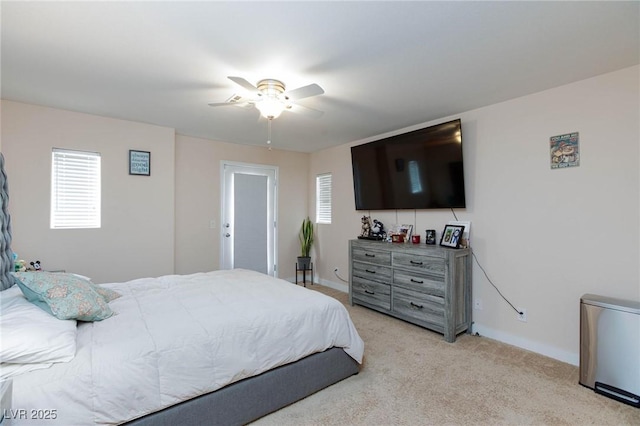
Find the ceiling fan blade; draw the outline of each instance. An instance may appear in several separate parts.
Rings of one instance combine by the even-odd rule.
[[[244,88],[251,93],[256,94],[260,94],[259,90],[252,84],[245,79],[241,77],[232,76],[228,76],[228,78],[237,84]]]
[[[308,97],[320,95],[324,93],[324,90],[316,83],[305,86],[285,92],[285,96],[292,100],[297,100],[302,99]]]
[[[324,112],[316,109],[311,108],[296,104],[294,104],[284,110],[286,110],[303,115],[313,118],[319,118],[323,116]]]
[[[208,105],[212,107],[229,106],[234,106],[238,108],[243,108],[245,109],[252,108],[254,104],[250,102],[222,102],[218,103],[209,103]]]

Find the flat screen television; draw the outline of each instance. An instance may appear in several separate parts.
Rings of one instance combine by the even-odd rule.
[[[419,209],[465,208],[465,203],[461,119],[451,121],[360,145],[351,147],[354,189],[356,210]]]

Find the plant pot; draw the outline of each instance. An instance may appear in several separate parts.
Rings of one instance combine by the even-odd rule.
[[[300,256],[298,257],[297,258],[297,265],[299,270],[306,270],[310,269],[311,259],[310,257],[306,257]]]

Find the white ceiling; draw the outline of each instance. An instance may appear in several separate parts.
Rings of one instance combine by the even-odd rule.
[[[222,102],[243,90],[226,76],[241,76],[254,83],[265,77],[284,81],[290,89],[317,82],[326,94],[298,101],[302,105],[326,112],[319,120],[287,111],[273,122],[273,147],[308,152],[367,138],[638,64],[640,53],[640,2],[399,2],[1,2],[1,95],[5,99],[172,127],[181,134],[235,143],[266,146],[267,121],[259,118],[257,110],[234,107],[209,108],[208,103]]]

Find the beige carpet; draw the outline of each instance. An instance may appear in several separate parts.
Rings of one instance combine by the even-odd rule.
[[[365,344],[365,358],[360,373],[259,420],[253,425],[528,425],[640,425],[640,410],[599,395],[578,384],[578,368],[537,354],[481,337],[463,334],[452,344],[444,342],[441,335],[359,306],[349,307],[346,294],[314,284],[314,289],[335,297],[345,304]]]

